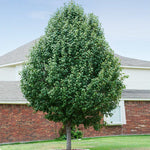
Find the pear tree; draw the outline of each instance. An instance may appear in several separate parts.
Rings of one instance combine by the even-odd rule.
[[[97,130],[104,124],[103,117],[105,115],[111,115],[111,111],[116,108],[123,89],[125,87],[123,83],[125,77],[122,73],[119,61],[114,55],[114,53],[105,39],[102,27],[97,17],[93,14],[85,14],[83,8],[74,2],[71,1],[56,11],[56,13],[51,17],[45,30],[45,34],[36,42],[30,53],[21,73],[21,89],[26,99],[30,102],[30,106],[36,111],[42,111],[46,113],[45,117],[51,121],[58,122],[62,122],[65,127],[66,125],[67,141],[67,150],[71,150],[71,127],[77,125],[83,124],[85,128],[92,126]]]

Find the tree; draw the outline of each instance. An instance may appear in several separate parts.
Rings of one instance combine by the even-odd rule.
[[[83,124],[86,127],[92,126],[96,129],[99,129],[104,123],[102,119],[104,115],[110,115],[112,110],[117,107],[122,90],[124,87],[123,81],[125,77],[121,72],[120,64],[118,58],[115,57],[113,52],[106,41],[104,37],[103,29],[102,29],[97,17],[92,14],[86,15],[82,7],[70,1],[57,11],[50,19],[44,35],[39,40],[32,49],[27,62],[26,63],[23,68],[21,76],[21,87],[23,94],[35,111],[42,111],[46,113],[45,117],[49,120],[52,120],[56,122],[62,122],[66,126],[67,138],[67,150],[71,150],[71,126]]]

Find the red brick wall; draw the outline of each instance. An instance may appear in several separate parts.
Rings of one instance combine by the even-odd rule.
[[[104,128],[103,127],[100,131],[96,131],[92,128],[94,127],[91,127],[87,129],[82,128],[82,130],[84,137],[93,137],[102,136],[117,135],[121,135],[122,133],[122,126],[108,126]]]
[[[57,137],[58,137],[58,131],[61,125],[59,123],[49,122],[48,120],[44,119],[44,116],[42,112],[35,113],[34,114],[32,109],[25,105],[0,105],[0,143],[9,142],[27,141],[40,140],[53,139]]]
[[[150,101],[126,101],[125,104],[126,114],[126,118],[127,124],[123,126],[123,133],[126,134],[150,134]]]
[[[48,121],[48,120],[44,119],[44,116],[42,112],[34,113],[33,112],[32,108],[30,108],[25,105],[0,105],[0,143],[12,142],[27,141],[42,140],[53,139],[59,136],[58,132],[61,126],[61,124]],[[150,101],[144,102],[146,101],[126,101],[125,103],[126,115],[127,124],[122,126],[109,126],[105,128],[101,129],[101,131],[95,131],[92,127],[88,129],[81,128],[85,137],[103,136],[112,135],[133,134],[150,134]]]

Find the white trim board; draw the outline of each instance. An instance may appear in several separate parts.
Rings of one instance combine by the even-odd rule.
[[[121,68],[126,69],[137,69],[146,70],[150,70],[150,67],[146,67],[138,66],[122,66],[121,64]]]
[[[27,101],[0,101],[0,104],[29,104],[29,102]]]
[[[121,65],[121,68],[134,69],[139,69],[150,70],[150,67],[134,66],[125,66]],[[4,67],[9,66],[17,65],[25,63],[25,61],[22,61],[18,62],[12,63],[0,65],[0,68]]]
[[[135,98],[137,99],[131,98],[121,98],[121,101],[150,101],[150,99],[139,99]]]
[[[0,68],[7,67],[8,66],[12,66],[22,64],[25,62],[23,61],[19,61],[21,62],[17,62],[8,64],[0,65]]]
[[[15,101],[11,100],[7,101],[6,100],[2,100],[1,99],[0,104],[29,104],[29,102],[27,101],[20,101],[22,100],[18,101],[13,100]],[[122,101],[150,101],[150,99],[139,99],[127,98],[123,98],[119,100]]]

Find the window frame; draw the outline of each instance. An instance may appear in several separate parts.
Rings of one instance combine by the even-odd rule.
[[[104,116],[104,120],[107,124],[107,125],[111,126],[115,125],[113,126],[117,125],[121,125],[126,124],[126,118],[125,109],[124,100],[121,100],[118,105],[117,108],[119,105],[120,109],[120,113],[122,113],[120,115],[121,119],[120,117],[121,121],[119,122],[110,122],[110,118],[112,117],[108,116],[109,117]],[[114,110],[115,110],[115,109],[114,108]]]

